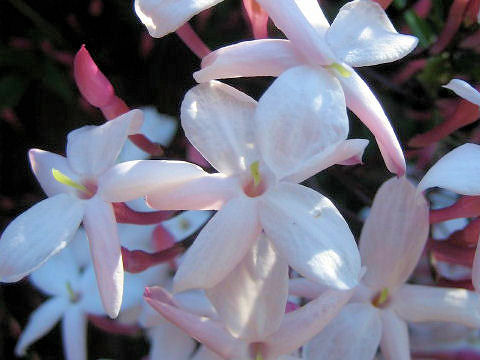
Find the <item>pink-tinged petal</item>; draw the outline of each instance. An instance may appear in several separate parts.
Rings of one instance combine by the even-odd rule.
[[[267,76],[278,76],[289,68],[304,64],[306,61],[295,49],[291,42],[287,40],[275,39],[262,39],[264,40],[245,41],[232,45],[223,47],[213,52],[202,59],[202,69],[194,73],[194,77],[197,82],[205,82],[209,80],[242,77]]]
[[[353,290],[346,291],[332,290],[328,290],[316,299],[308,303],[297,310],[286,314],[278,331],[265,340],[266,358],[276,359],[279,355],[290,354],[308,341],[320,332],[328,323],[334,319],[353,294]]]
[[[295,279],[290,279],[289,284],[289,294],[294,296],[303,297],[310,300],[317,298],[319,296],[325,291],[329,289],[329,287],[307,279],[303,278],[293,278]]]
[[[27,325],[23,331],[15,348],[15,356],[24,356],[27,347],[42,337],[50,331],[60,319],[69,305],[68,298],[60,297],[55,297],[48,300],[37,308],[30,316]]]
[[[116,224],[112,206],[104,202],[99,197],[94,197],[88,201],[83,222],[88,238],[98,286],[104,309],[111,318],[117,318],[121,306],[123,290],[123,278],[124,274],[122,260],[120,242],[118,236]]]
[[[80,268],[77,264],[73,251],[72,246],[68,246],[59,253],[52,257],[43,265],[32,273],[29,280],[39,289],[44,293],[53,296],[62,296],[67,297],[69,296],[68,287],[78,283],[80,275]]]
[[[354,70],[345,65],[352,75],[348,77],[337,76],[338,80],[341,82],[345,96],[347,105],[371,131],[375,137],[387,167],[392,172],[400,176],[404,174],[406,170],[405,160],[400,145],[393,129],[379,102],[368,86],[358,75]]]
[[[269,193],[262,199],[260,210],[261,223],[267,236],[273,241],[276,250],[288,261],[289,265],[306,278],[329,286],[341,289],[348,289],[357,285],[360,271],[360,258],[354,238],[346,222],[330,200],[313,190],[300,185],[285,182],[278,185],[276,190]]]
[[[245,8],[247,15],[251,25],[253,34],[256,39],[264,38],[268,38],[268,19],[269,17],[267,12],[260,6],[256,0],[243,0],[243,4]]]
[[[63,184],[55,180],[52,174],[52,169],[57,169],[78,183],[78,175],[70,167],[66,158],[56,154],[38,149],[30,149],[28,153],[30,163],[32,170],[45,193],[50,197],[62,193],[70,193],[75,195],[77,192],[74,188]]]
[[[337,144],[331,145],[324,151],[303,164],[302,168],[298,169],[293,173],[285,177],[284,180],[296,183],[300,183],[327,168],[336,164],[345,165],[351,165],[362,164],[363,153],[369,141],[365,139],[349,139]]]
[[[204,227],[184,256],[181,264],[174,277],[174,288],[176,292],[197,288],[210,288],[216,285],[230,273],[245,256],[255,241],[261,230],[258,217],[257,201],[246,197],[232,199],[226,203]]]
[[[174,324],[191,336],[224,358],[230,358],[234,355],[238,355],[238,349],[242,346],[241,342],[230,335],[228,333],[219,322],[203,317],[191,314],[176,307],[150,298],[146,295],[145,300],[166,319]]]
[[[380,344],[382,354],[386,360],[407,360],[411,359],[410,354],[409,340],[407,324],[403,320],[398,317],[394,311],[388,309],[381,311],[382,323],[382,336]]]
[[[176,30],[195,15],[222,1],[223,0],[135,0],[135,12],[142,22],[147,28],[151,36],[159,38]]]
[[[219,283],[206,291],[207,296],[213,304],[225,326],[234,337],[249,341],[256,342],[270,335],[278,329],[284,315],[288,294],[288,265],[285,260],[277,255],[270,240],[261,234],[256,243],[237,266]]]
[[[400,34],[396,31],[384,10],[377,4],[372,1],[356,0],[348,3],[342,7],[326,34],[326,39],[328,44],[339,59],[353,67],[375,65],[395,61],[401,59],[413,50],[416,46],[418,42],[417,38],[413,36]]]
[[[461,97],[476,105],[480,106],[480,92],[466,82],[462,80],[458,79],[452,79],[448,84],[443,86],[443,87],[451,90]]]
[[[59,194],[38,203],[20,215],[10,223],[4,231],[0,239],[0,282],[16,282],[36,269],[61,250],[72,240],[82,220],[84,212],[84,203],[68,194]]]
[[[99,180],[99,192],[104,200],[110,202],[121,202],[133,200],[154,192],[162,192],[164,188],[168,192],[171,187],[180,186],[198,178],[205,177],[207,174],[204,170],[196,165],[187,162],[179,161],[155,160],[142,160],[138,161],[131,161],[115,165],[102,176]]]
[[[451,322],[462,324],[469,327],[478,328],[480,325],[480,299],[478,294],[464,289],[452,289],[418,285],[404,285],[392,296],[393,300],[392,306],[397,314],[405,321],[414,322],[428,322],[432,321]]]
[[[239,179],[235,177],[228,177],[222,174],[205,174],[205,175],[184,183],[176,185],[165,186],[148,195],[146,199],[149,206],[156,209],[195,210],[216,210],[221,209],[224,204],[231,199],[242,194]]]
[[[294,45],[307,59],[311,59],[311,62],[321,65],[331,64],[335,56],[324,39],[325,33],[329,26],[329,24],[316,0],[257,0],[260,5],[264,8],[277,27],[292,41]]]
[[[284,73],[268,88],[259,101],[257,110],[255,114],[255,124],[257,128],[256,139],[264,160],[279,178],[294,173],[299,170],[307,163],[333,145],[343,142],[348,134],[348,120],[343,92],[338,80],[327,71],[319,67],[300,66],[290,69]],[[291,84],[301,84],[301,90],[296,86]]]
[[[252,98],[230,86],[216,81],[212,81],[207,83],[198,85],[186,93],[181,108],[181,121],[186,137],[214,168],[220,172],[228,175],[244,171],[253,162],[259,159],[254,144],[254,128],[253,119],[257,103]]]
[[[91,57],[84,44],[77,53],[74,60],[74,73],[75,81],[83,97],[92,105],[100,108],[106,106],[114,99],[115,95],[113,87],[110,82],[99,69]]]
[[[367,267],[367,272],[363,280],[366,284],[379,289],[386,287],[391,289],[405,282],[418,262],[427,239],[429,229],[428,214],[428,204],[421,194],[417,193],[416,188],[405,178],[391,178],[381,186],[376,195],[367,220],[362,230],[359,246],[363,265]]]
[[[480,176],[480,145],[472,144],[464,144],[451,151],[444,156],[433,166],[429,170],[421,181],[418,186],[419,191],[432,187],[439,187],[450,190],[457,193],[465,195],[480,195],[480,182],[476,181]]]
[[[151,345],[149,355],[150,359],[155,360],[167,359],[186,360],[190,359],[196,344],[194,339],[193,339],[183,331],[174,325],[163,321],[164,322],[148,331]]]
[[[104,172],[114,164],[126,140],[128,135],[138,133],[143,122],[143,113],[139,110],[133,110],[100,126],[86,126],[68,133],[67,148],[67,159],[72,169],[78,173],[88,177],[89,176],[94,178]]]
[[[62,323],[62,336],[64,355],[67,360],[87,360],[87,320],[86,315],[79,306],[71,306],[65,313]]]
[[[370,360],[374,358],[380,343],[382,328],[382,323],[379,311],[370,304],[356,303],[352,303],[346,305],[340,312],[321,332],[305,345],[303,354],[304,360]]]

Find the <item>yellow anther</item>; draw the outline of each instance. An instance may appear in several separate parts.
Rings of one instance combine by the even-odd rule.
[[[259,185],[261,181],[261,176],[259,170],[259,161],[255,161],[250,165],[250,169],[252,176],[254,180],[254,185],[255,187]]]
[[[261,353],[257,353],[256,358],[255,360],[263,360],[263,357]]]
[[[60,171],[54,168],[52,168],[52,174],[56,181],[65,185],[72,187],[76,189],[90,194],[90,191],[83,185],[76,182],[66,175],[64,174]]]
[[[330,68],[335,70],[343,77],[347,78],[351,76],[352,75],[350,71],[340,64],[335,62],[327,66],[327,68]]]
[[[191,226],[190,222],[186,219],[182,218],[183,219],[180,219],[179,223],[179,227],[183,230],[188,230]]]
[[[77,300],[77,296],[73,290],[72,286],[71,286],[70,282],[67,281],[66,285],[67,291],[69,295],[69,300],[72,302],[76,302]]]
[[[383,288],[379,294],[373,299],[372,304],[376,307],[381,307],[388,299],[389,292],[388,288]]]

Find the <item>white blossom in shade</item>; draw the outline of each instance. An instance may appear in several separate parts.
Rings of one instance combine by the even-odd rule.
[[[453,322],[476,328],[480,327],[480,299],[476,293],[462,289],[444,288],[405,284],[420,257],[428,235],[428,207],[424,198],[406,178],[388,180],[377,192],[370,214],[362,230],[360,241],[360,251],[363,263],[367,270],[349,303],[341,310],[339,315],[328,324],[323,331],[304,347],[303,357],[307,360],[335,359],[350,360],[371,360],[380,345],[384,358],[389,359],[410,359],[410,350],[407,323],[438,321],[449,323]],[[290,288],[298,295],[306,295],[313,298],[325,290],[312,282],[307,286],[308,280],[303,280]]]
[[[91,264],[85,264],[75,256],[75,251],[86,246],[85,239],[79,237],[60,253],[53,256],[44,264],[31,274],[30,280],[37,288],[49,298],[32,313],[26,326],[22,332],[15,349],[15,355],[20,356],[25,354],[27,348],[33,343],[46,334],[61,320],[62,324],[62,335],[65,358],[69,360],[87,360],[87,315],[92,314],[101,316],[106,315],[96,283],[94,270]],[[140,278],[127,275],[125,281],[125,290],[123,294],[123,308],[127,309],[136,305],[143,288],[146,284]]]
[[[177,130],[177,120],[171,116],[159,113],[155,107],[151,106],[148,106],[140,108],[143,112],[144,116],[144,122],[139,132],[147,136],[152,142],[160,144],[164,147],[168,147],[174,137]],[[134,160],[148,159],[150,155],[139,148],[128,139],[127,139],[117,159],[117,163]]]
[[[120,309],[123,289],[123,265],[115,218],[112,205],[101,197],[105,187],[100,184],[103,174],[113,165],[128,135],[137,133],[142,124],[142,111],[133,110],[100,126],[86,126],[68,133],[67,157],[36,149],[30,150],[29,155],[32,169],[42,188],[49,197],[34,206],[19,216],[7,226],[0,239],[0,281],[5,282],[17,281],[32,272],[65,247],[73,238],[82,220],[87,234],[99,289],[104,307],[109,316],[116,317]]]
[[[223,325],[220,321],[213,317],[201,316],[183,307],[162,288],[155,287],[146,290],[145,300],[166,319],[199,341],[207,348],[217,356],[213,356],[207,351],[203,351],[194,359],[208,359],[253,360],[260,359],[269,360],[280,359],[284,360],[291,359],[290,355],[321,330],[339,311],[342,307],[351,297],[353,290],[329,290],[302,307],[285,315],[279,328],[269,336],[248,341],[234,337]]]
[[[277,76],[293,66],[307,65],[315,69],[327,69],[329,74],[337,78],[341,84],[345,95],[347,105],[374,134],[388,169],[400,176],[405,173],[406,166],[402,150],[392,127],[380,104],[368,86],[352,68],[391,62],[403,58],[417,46],[418,39],[412,36],[400,34],[396,31],[385,12],[376,2],[369,0],[355,0],[344,5],[330,26],[316,0],[258,0],[279,29],[283,31],[289,40],[273,39],[266,39],[242,42],[216,50],[202,59],[202,69],[194,74],[195,79],[200,82],[216,79],[258,76]],[[306,79],[298,79],[290,85],[301,89]]]
[[[474,104],[480,106],[480,92],[478,91],[469,84],[463,80],[457,79],[452,79],[448,84],[443,86],[444,87],[451,90],[459,96]]]
[[[438,187],[452,191],[459,194],[476,196],[480,195],[480,182],[477,180],[480,179],[480,146],[475,144],[465,144],[444,155],[439,161],[428,170],[418,187],[419,192],[431,187]],[[480,254],[479,256],[480,247],[477,245],[472,271],[472,282],[476,292],[480,291]]]
[[[358,249],[346,222],[331,202],[324,196],[298,183],[334,164],[359,160],[368,141],[359,139],[347,140],[348,124],[343,94],[338,81],[323,70],[313,70],[308,67],[297,67],[286,72],[274,82],[258,102],[230,86],[214,81],[199,85],[188,92],[182,104],[181,119],[186,136],[219,173],[208,174],[197,166],[186,162],[145,160],[119,164],[102,178],[103,186],[110,189],[107,198],[113,201],[126,201],[147,194],[147,202],[151,207],[161,210],[209,209],[218,211],[202,230],[184,257],[174,279],[176,291],[198,288],[210,289],[221,282],[246,256],[263,230],[280,256],[305,277],[339,288],[347,289],[356,285],[360,268]],[[290,85],[300,79],[304,82],[305,91],[299,91]]]

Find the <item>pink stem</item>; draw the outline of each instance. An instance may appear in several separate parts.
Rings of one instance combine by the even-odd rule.
[[[419,0],[413,5],[413,9],[419,18],[426,18],[428,15],[432,7],[432,1],[430,0]]]
[[[173,259],[178,255],[185,251],[181,246],[174,246],[164,250],[154,253],[148,253],[144,251],[140,250],[129,250],[123,247],[121,248],[122,254],[123,264],[125,271],[132,273],[137,273],[142,272],[151,267],[157,265],[161,263],[167,262]]]
[[[464,14],[467,8],[468,4],[470,0],[454,0],[454,1],[450,8],[446,24],[436,43],[431,47],[430,52],[433,54],[437,54],[443,51],[453,38],[460,26],[462,22]]]
[[[256,39],[268,38],[268,19],[269,17],[265,10],[260,6],[256,0],[243,0],[244,7],[246,16],[251,26],[254,37]]]
[[[142,225],[148,225],[157,224],[171,217],[174,212],[168,211],[140,212],[134,210],[124,203],[113,203],[113,205],[117,223],[122,223]]]
[[[188,22],[175,31],[179,37],[185,44],[195,55],[201,59],[210,53],[211,51],[196,33]]]
[[[477,18],[480,8],[480,0],[470,0],[466,12],[465,10],[464,20],[466,25],[469,26],[477,22]]]
[[[462,196],[456,203],[451,206],[444,208],[430,211],[430,223],[432,224],[458,218],[465,218],[476,217],[480,215],[480,196]]]
[[[422,70],[426,65],[427,63],[427,59],[416,59],[418,60],[413,60],[408,62],[398,74],[393,77],[393,81],[397,84],[401,84],[405,82],[418,72]]]

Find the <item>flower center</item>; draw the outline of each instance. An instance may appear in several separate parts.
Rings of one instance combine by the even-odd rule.
[[[387,288],[383,288],[372,300],[372,305],[378,308],[384,308],[388,305],[389,299],[389,289]]]
[[[254,161],[250,166],[250,175],[247,180],[243,187],[244,192],[247,196],[252,197],[257,197],[261,195],[265,192],[267,186],[266,185],[265,179],[262,178],[259,168],[259,161]]]
[[[58,170],[52,167],[52,174],[56,181],[62,184],[75,188],[77,192],[78,197],[82,199],[88,199],[94,196],[97,190],[97,186],[95,182],[88,180],[83,182],[83,184],[77,182],[72,179],[65,174]]]
[[[326,68],[335,70],[337,73],[343,77],[348,78],[352,75],[350,71],[345,68],[345,67],[338,63],[335,62],[327,66],[326,67]]]
[[[72,287],[70,283],[70,282],[67,281],[66,284],[67,291],[69,295],[69,298],[70,302],[75,303],[80,299],[80,298],[79,294],[75,293],[75,292]]]

